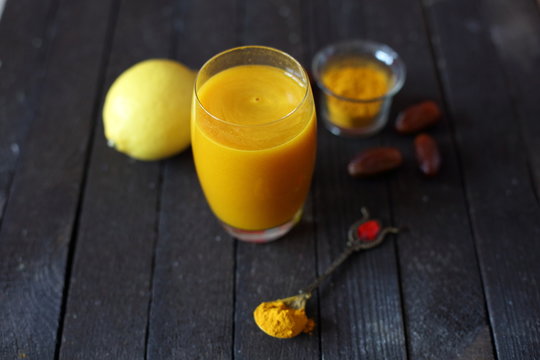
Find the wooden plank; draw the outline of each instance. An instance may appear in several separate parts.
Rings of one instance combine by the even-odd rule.
[[[405,340],[401,310],[399,281],[394,239],[390,239],[376,249],[353,256],[320,290],[320,313],[321,349],[324,358],[335,356],[347,359],[406,359]],[[317,246],[320,272],[324,271],[343,249],[346,241],[348,228],[353,222],[361,217],[361,207],[365,206],[372,211],[373,216],[383,220],[385,224],[389,224],[388,207],[389,200],[384,180],[357,180],[350,178],[346,171],[347,162],[359,151],[378,144],[377,139],[359,141],[338,138],[322,129],[319,140],[319,158],[317,169],[315,206],[317,219]]]
[[[109,2],[101,1],[63,2],[58,10],[57,34],[51,46],[48,70],[43,81],[44,92],[41,98],[36,117],[28,133],[18,166],[0,234],[1,294],[0,322],[1,358],[30,358],[49,359],[54,357],[58,325],[61,314],[61,306],[68,247],[70,243],[83,173],[85,156],[93,122],[94,104],[93,100],[99,86],[102,53],[107,33],[107,20],[109,16]]]
[[[157,234],[158,210],[160,186],[160,163],[135,161],[109,148],[104,137],[101,113],[104,96],[115,78],[134,63],[149,58],[166,58],[170,53],[172,38],[172,5],[170,0],[154,1],[141,0],[122,2],[114,28],[114,36],[108,62],[106,79],[101,85],[96,131],[93,142],[80,216],[66,308],[62,331],[61,359],[141,359],[145,357],[148,314],[151,290],[153,252]]]
[[[193,69],[198,69],[208,60],[217,53],[238,45],[238,24],[237,20],[240,9],[239,0],[233,1],[228,1],[220,0],[213,2],[206,0],[199,3],[199,1],[192,1],[181,2],[178,8],[179,14],[174,23],[177,35],[177,40],[175,46],[175,57]]]
[[[502,359],[536,359],[540,357],[540,305],[540,253],[537,240],[540,235],[540,213],[527,167],[526,149],[517,122],[507,83],[503,77],[500,59],[490,39],[487,25],[478,1],[454,1],[425,4],[432,30],[433,41],[443,75],[444,86],[459,148],[471,217],[497,356]]]
[[[148,359],[207,359],[214,358],[225,359],[231,357],[233,322],[233,293],[234,243],[232,239],[225,235],[222,229],[210,213],[196,177],[191,152],[187,151],[178,157],[167,162],[162,191],[159,236],[156,254],[148,345]]]
[[[309,41],[310,47],[309,52],[313,55],[320,48],[336,41],[342,41],[354,38],[362,38],[366,31],[364,22],[359,20],[358,16],[363,14],[364,3],[361,1],[341,1],[337,2],[325,1],[317,1],[307,10],[309,14],[307,19],[309,23]],[[319,16],[325,14],[332,16]]]
[[[323,358],[402,359],[407,358],[401,306],[400,290],[394,240],[390,239],[380,247],[365,253],[356,255],[320,289],[321,349]],[[361,208],[366,205],[374,216],[389,222],[390,212],[386,180],[395,177],[395,173],[373,180],[360,180],[349,177],[346,170],[347,164],[355,154],[366,148],[380,145],[380,139],[374,138],[359,140],[336,137],[321,129],[319,140],[318,162],[316,175],[315,204],[317,224],[317,249],[319,264],[319,271],[323,271],[344,247],[349,226],[361,216]],[[366,22],[365,3],[350,1],[336,3],[328,1],[318,1],[311,15],[312,52],[331,42],[353,38],[365,38]],[[329,24],[321,29],[320,23]]]
[[[400,136],[392,129],[396,112],[420,100],[435,99],[442,105],[435,69],[420,4],[405,3],[401,1],[391,1],[384,4],[376,2],[366,2],[366,25],[368,38],[388,44],[401,55],[407,66],[407,83],[395,100],[389,126],[383,136],[386,144],[399,147],[406,158],[405,165],[391,182],[392,205],[395,223],[405,225],[411,230],[400,235],[397,243],[409,357],[413,359],[493,359],[494,355],[473,238],[471,234],[466,201],[461,179],[461,172],[447,117],[435,128],[429,131],[438,141],[443,155],[443,166],[439,175],[428,179],[419,172],[415,160],[412,136]]]
[[[273,356],[286,359],[302,358],[319,359],[319,342],[318,329],[311,335],[302,335],[290,340],[281,341],[264,334],[253,321],[253,311],[262,302],[294,295],[302,288],[308,285],[316,275],[316,267],[314,247],[314,228],[312,203],[308,202],[305,207],[302,221],[283,238],[271,243],[263,245],[250,244],[240,241],[237,248],[236,271],[235,339],[234,354],[236,359],[265,359]],[[300,61],[304,61],[305,41],[302,24],[305,18],[301,6],[301,0],[290,1],[284,0],[268,2],[245,2],[243,24],[241,31],[241,41],[246,44],[256,44],[273,46],[290,54]],[[318,322],[317,299],[313,298],[309,301],[306,312]]]
[[[274,47],[279,49],[285,51],[300,61],[308,60],[303,53],[307,50],[304,41],[303,24],[305,20],[302,16],[301,2],[297,0],[294,1],[276,1],[259,3],[245,2],[241,33],[241,39],[244,44],[253,45],[264,45]]]
[[[530,1],[517,1],[509,2],[497,0],[493,0],[481,8],[489,26],[491,38],[502,61],[504,75],[509,88],[517,120],[516,126],[520,126],[528,153],[528,163],[535,186],[537,202],[539,201],[540,187],[540,144],[538,140],[540,136],[540,124],[537,119],[540,112],[540,104],[537,93],[540,86],[540,76],[538,72],[540,65],[540,19],[537,7]]]
[[[2,220],[12,178],[24,136],[31,121],[35,115],[38,97],[41,88],[39,84],[45,70],[45,55],[51,36],[49,29],[54,21],[54,16],[57,5],[53,0],[37,2],[23,0],[8,2],[4,10],[0,24],[0,90],[0,225]],[[27,11],[31,6],[33,11]]]
[[[234,242],[224,232],[208,208],[197,179],[190,150],[165,163],[160,210],[159,235],[156,251],[148,344],[148,359],[225,359],[232,358],[234,285]],[[175,58],[193,67],[198,67],[214,53],[235,45],[236,8],[233,2],[208,0],[179,3],[179,13],[175,21],[177,33]]]

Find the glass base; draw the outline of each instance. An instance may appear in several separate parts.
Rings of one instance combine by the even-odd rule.
[[[299,221],[302,215],[302,208],[294,215],[293,219],[283,224],[273,228],[261,230],[245,230],[236,228],[222,222],[221,222],[225,230],[232,236],[242,241],[254,243],[265,243],[273,241],[283,236],[291,230]]]
[[[367,137],[371,136],[375,134],[383,128],[386,124],[386,118],[380,116],[375,119],[371,125],[364,127],[353,128],[349,128],[341,127],[333,123],[329,120],[328,116],[325,112],[322,117],[325,127],[333,134],[338,136],[355,137]]]

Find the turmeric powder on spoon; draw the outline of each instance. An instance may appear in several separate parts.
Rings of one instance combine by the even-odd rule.
[[[306,317],[305,309],[295,309],[289,306],[283,301],[277,300],[270,302],[263,302],[254,310],[254,318],[257,325],[268,335],[278,338],[291,338],[296,336],[303,332],[308,334],[314,329],[315,323],[312,319]]]

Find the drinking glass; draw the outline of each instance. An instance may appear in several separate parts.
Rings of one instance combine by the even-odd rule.
[[[302,66],[291,56],[277,49],[261,46],[244,46],[224,51],[214,56],[203,65],[196,78],[192,110],[192,147],[197,174],[208,204],[227,232],[241,240],[252,242],[267,242],[278,238],[286,233],[299,221],[310,184],[314,167],[316,148],[316,117],[313,97],[308,77]]]

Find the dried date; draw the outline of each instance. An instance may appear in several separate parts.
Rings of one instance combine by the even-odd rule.
[[[416,155],[420,170],[426,175],[433,176],[437,174],[440,168],[441,162],[441,158],[439,150],[437,143],[435,139],[429,135],[425,134],[421,134],[415,137],[414,143]]]
[[[433,101],[424,101],[422,102],[411,106],[402,111],[398,116],[396,120],[395,127],[398,132],[404,134],[411,134],[422,130],[435,124],[440,120],[442,113],[437,103]]]
[[[366,177],[379,174],[396,168],[402,164],[403,160],[402,154],[398,149],[391,147],[378,147],[363,151],[354,158],[348,165],[348,173],[354,177]]]

